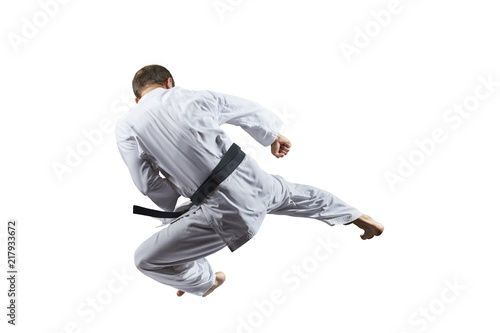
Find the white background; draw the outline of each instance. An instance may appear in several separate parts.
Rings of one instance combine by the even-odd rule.
[[[385,10],[391,1],[307,1],[221,0],[231,8],[218,13],[212,0],[180,1],[71,1],[51,7],[52,15],[44,22],[43,9],[37,0],[2,2],[1,121],[1,262],[6,274],[6,225],[9,218],[18,219],[18,326],[7,325],[7,280],[1,278],[2,332],[109,332],[381,332],[385,333],[497,331],[500,293],[498,264],[499,242],[498,194],[500,161],[498,157],[500,85],[455,128],[443,118],[448,109],[474,95],[482,76],[500,82],[500,59],[498,7],[490,0],[460,1],[400,0],[399,9],[379,31],[372,29],[370,41],[348,59],[341,50],[342,42],[354,45],[359,29],[377,28],[371,12]],[[155,206],[137,191],[117,151],[113,132],[96,134],[102,121],[115,122],[131,101],[131,80],[137,69],[154,62],[170,69],[178,86],[190,89],[209,89],[248,98],[267,106],[285,119],[284,133],[294,146],[288,157],[278,160],[239,129],[228,128],[234,140],[257,159],[264,169],[290,180],[325,188],[386,225],[386,232],[375,240],[361,241],[356,226],[330,228],[319,221],[269,215],[257,236],[238,251],[223,250],[209,257],[214,269],[226,272],[227,282],[209,297],[175,296],[175,290],[143,276],[133,265],[135,247],[157,230],[155,220],[130,214],[132,204]],[[420,163],[391,189],[385,176],[388,171],[397,176],[401,158],[408,160],[411,154]],[[428,146],[428,154],[418,153],[417,140],[428,140],[436,127],[445,132],[446,141]],[[58,177],[53,165],[66,165],[69,151],[79,147],[88,153]],[[9,39],[29,32],[25,25],[36,18],[40,27],[16,47]],[[331,254],[321,247],[321,262],[313,255],[324,240],[340,244]],[[280,304],[269,305],[274,292],[281,293]],[[294,266],[309,272],[307,276],[291,272]],[[95,133],[90,147],[84,132]]]

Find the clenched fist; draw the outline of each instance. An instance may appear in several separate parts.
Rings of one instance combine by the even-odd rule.
[[[271,153],[278,158],[281,158],[288,154],[291,148],[291,142],[284,136],[280,134],[279,133],[276,139],[272,144],[271,147]]]

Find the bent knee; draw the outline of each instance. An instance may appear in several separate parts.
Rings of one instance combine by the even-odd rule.
[[[152,268],[151,259],[147,252],[143,250],[142,250],[140,246],[135,252],[134,257],[134,262],[136,267],[141,271],[150,269]]]
[[[175,264],[172,257],[168,251],[159,252],[158,249],[153,249],[146,247],[141,246],[135,251],[134,258],[134,262],[136,267],[141,271],[162,269],[171,266]]]

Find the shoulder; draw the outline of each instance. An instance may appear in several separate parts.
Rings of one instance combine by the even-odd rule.
[[[116,121],[115,126],[115,134],[117,139],[122,139],[128,137],[132,131],[132,124],[134,123],[134,119],[137,115],[141,108],[139,104],[133,106],[127,111]]]
[[[208,90],[186,89],[181,87],[175,87],[171,89],[170,89],[174,94],[179,95],[194,97],[202,98],[206,98],[213,99],[216,93],[210,90]]]

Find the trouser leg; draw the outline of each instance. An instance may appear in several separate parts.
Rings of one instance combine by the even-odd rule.
[[[327,191],[308,185],[292,183],[287,181],[279,176],[273,176],[277,182],[276,188],[282,189],[278,193],[274,201],[276,204],[270,208],[269,214],[286,215],[311,218],[319,220],[331,225],[342,224],[346,224],[359,218],[362,214],[360,211],[344,202],[339,198]]]
[[[199,208],[187,213],[184,217],[153,235],[140,245],[135,254],[135,264],[142,273],[161,283],[168,285],[185,292],[200,296],[204,294],[215,283],[215,275],[208,261],[205,257],[227,246],[212,228]]]

